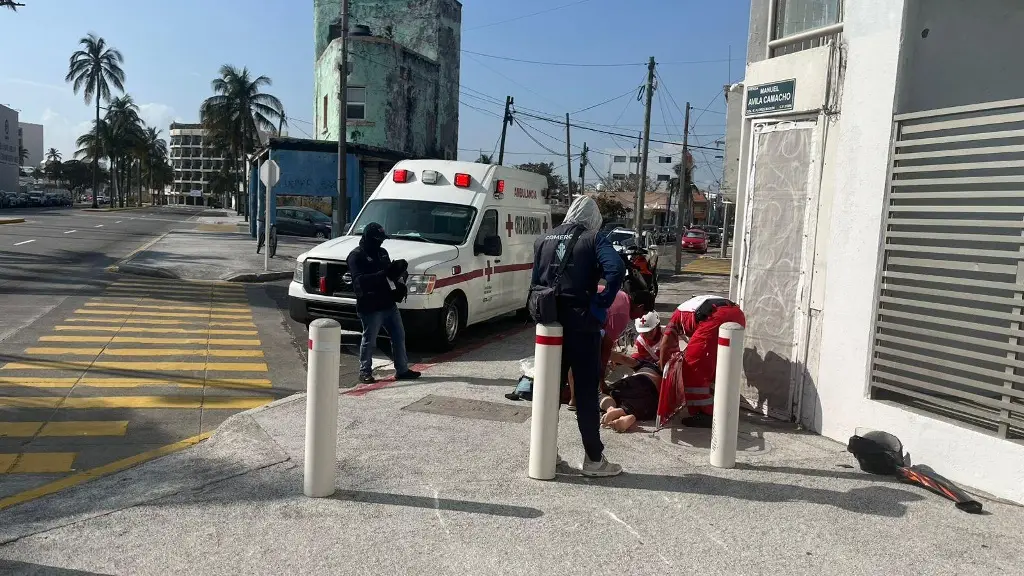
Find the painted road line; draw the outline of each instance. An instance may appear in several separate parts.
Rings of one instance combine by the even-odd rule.
[[[211,349],[207,347],[206,341],[201,341],[204,347],[184,349],[150,348],[77,348],[51,347],[31,347],[26,349],[25,353],[31,355],[64,355],[95,356],[102,355],[125,356],[202,356],[225,357],[243,357],[252,358],[264,356],[262,350],[256,349]]]
[[[192,446],[208,438],[213,432],[208,432],[152,450],[126,458],[92,469],[76,473],[32,489],[0,499],[0,510],[31,501],[83,483],[87,481],[109,475],[118,472],[159,457],[165,456]]]
[[[124,221],[116,221],[115,224],[119,224],[123,222]]]
[[[60,409],[106,409],[125,408],[148,409],[231,409],[242,410],[256,408],[271,402],[274,398],[267,396],[255,396],[251,397],[237,396],[216,397],[182,396],[111,396],[109,397],[74,397],[68,398],[61,404]]]
[[[52,397],[28,396],[30,397],[0,397],[0,407],[17,408],[57,408],[63,400],[64,396]]]
[[[18,246],[34,242],[36,241],[35,239],[31,239],[29,240],[28,240],[20,242],[14,244],[14,246]]]
[[[207,329],[203,328],[199,329],[179,328],[152,328],[121,326],[105,326],[59,325],[54,328],[55,331],[60,331],[115,332],[161,334],[197,334],[220,335],[255,336],[259,335],[256,330]]]
[[[63,473],[70,472],[77,453],[57,452],[43,452],[39,453],[0,454],[0,474],[10,474],[21,473],[30,474]]]
[[[199,281],[183,281],[171,279],[164,281],[147,280],[139,278],[128,279],[122,278],[115,281],[112,286],[132,286],[162,288],[172,287],[181,288],[211,290],[232,290],[243,292],[245,287],[236,283],[211,283]]]
[[[153,325],[174,326],[188,325],[195,326],[205,326],[231,328],[255,328],[254,322],[238,322],[216,321],[205,322],[198,320],[185,321],[164,319],[149,319],[122,317],[104,318],[79,318],[73,317],[65,319],[66,322],[98,323],[123,325],[128,324]],[[126,331],[123,327],[121,331]]]
[[[69,361],[55,361],[42,359],[31,362],[13,362],[5,364],[0,370],[76,370],[97,369],[101,368],[131,371],[145,370],[158,371],[203,371],[248,372],[268,372],[267,364],[260,362],[163,362],[99,361],[91,362]]]
[[[164,312],[129,310],[102,310],[78,309],[73,312],[79,314],[121,316],[163,317],[196,318],[210,318],[226,320],[243,320],[252,318],[251,313],[247,314],[214,314],[210,312],[205,313],[173,312]]]
[[[156,309],[169,310],[192,311],[204,311],[215,310],[221,312],[251,312],[251,309],[247,307],[226,307],[213,305],[203,306],[184,306],[170,305],[148,304],[122,304],[110,302],[88,302],[83,305],[90,307],[99,307],[103,308],[110,307],[115,307],[122,308],[128,306],[132,306],[137,309]]]
[[[76,230],[69,230],[67,231],[66,231],[62,234],[68,234],[73,233],[78,231]]]
[[[95,225],[94,228],[99,228],[104,227],[104,224],[98,224],[100,225]]]
[[[42,437],[81,437],[104,436],[125,436],[129,421],[59,421],[57,422],[0,422],[0,437],[19,437],[23,438]]]
[[[257,339],[207,338],[173,338],[118,336],[83,336],[50,335],[39,338],[39,342],[88,343],[113,344],[165,344],[188,345],[226,346],[261,346],[261,341]]]
[[[33,378],[27,377],[12,377],[2,376],[0,379],[0,386],[15,386],[28,387],[51,388],[69,388],[74,386],[80,379],[76,377]]]

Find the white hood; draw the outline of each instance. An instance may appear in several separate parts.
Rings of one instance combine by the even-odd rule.
[[[458,255],[458,248],[454,246],[399,239],[387,239],[383,244],[383,248],[388,251],[391,260],[404,259],[409,263],[409,272],[413,274],[426,273],[432,267],[456,259]],[[308,258],[332,260],[344,262],[352,250],[359,245],[360,236],[343,236],[323,243],[298,257],[299,262]]]

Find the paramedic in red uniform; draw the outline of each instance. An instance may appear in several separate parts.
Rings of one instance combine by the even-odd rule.
[[[683,419],[683,424],[690,427],[710,428],[712,420],[715,376],[717,361],[719,327],[724,323],[735,322],[745,327],[745,317],[739,306],[727,299],[716,296],[706,295],[694,297],[681,304],[674,312],[665,330],[660,349],[660,365],[664,371],[663,389],[671,387],[663,392],[671,393],[674,389],[676,406],[684,403],[690,414]],[[686,340],[685,348],[680,349],[680,340]],[[683,395],[679,399],[680,389]]]

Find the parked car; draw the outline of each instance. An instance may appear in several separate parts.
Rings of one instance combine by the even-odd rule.
[[[30,207],[40,207],[45,206],[46,198],[44,193],[40,191],[32,191],[27,194],[28,199],[26,205]]]
[[[312,237],[325,239],[331,238],[331,218],[314,209],[305,207],[278,207],[276,211],[276,226],[278,234],[285,235]]]
[[[706,253],[708,248],[708,241],[706,231],[696,228],[691,228],[684,233],[681,242],[681,246],[682,250],[690,252],[696,252],[702,254]]]
[[[707,235],[708,241],[708,246],[721,246],[722,241],[721,228],[713,226],[705,227],[705,231]]]
[[[636,232],[630,229],[620,228],[616,228],[607,233],[607,238],[612,245],[616,250],[620,250],[625,247],[638,245]]]

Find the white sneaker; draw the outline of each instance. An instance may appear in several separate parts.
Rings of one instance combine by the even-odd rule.
[[[618,475],[623,471],[620,465],[611,463],[603,456],[600,462],[594,462],[590,460],[588,456],[585,456],[582,468],[582,475],[590,477],[609,477]]]

